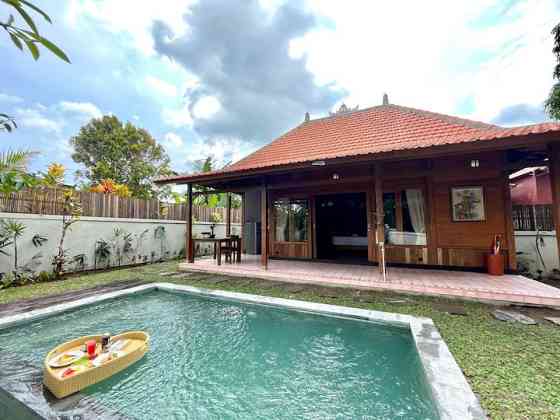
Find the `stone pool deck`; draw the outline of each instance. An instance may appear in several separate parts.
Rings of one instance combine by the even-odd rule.
[[[427,269],[388,267],[387,280],[383,280],[376,266],[287,260],[270,260],[267,271],[261,267],[259,256],[243,255],[241,264],[224,263],[218,266],[213,258],[197,258],[194,264],[184,263],[180,264],[181,270],[278,281],[291,283],[312,284],[324,286],[345,287],[366,290],[377,290],[479,301],[495,304],[512,304],[560,308],[560,289],[519,275],[490,276],[484,273]]]
[[[0,304],[0,318],[10,315],[14,315],[24,313],[58,304],[72,301],[113,291],[121,290],[137,286],[146,282],[139,280],[126,280],[97,286],[84,289],[80,289],[68,292],[34,298],[32,299],[20,300],[10,303]]]

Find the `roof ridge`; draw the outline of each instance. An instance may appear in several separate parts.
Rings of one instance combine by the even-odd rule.
[[[375,108],[380,108],[388,106],[389,105],[375,105],[360,109],[354,109],[350,110],[340,113],[336,112],[322,117],[311,119],[309,121],[305,121],[299,125],[310,123],[327,119],[334,119],[338,117],[343,117],[348,116],[353,114],[367,111],[371,110]]]
[[[493,124],[486,123],[481,121],[464,118],[448,114],[439,113],[411,107],[394,104],[389,104],[385,105],[374,105],[366,108],[353,110],[342,113],[336,113],[322,117],[309,120],[302,123],[299,125],[330,119],[334,119],[338,117],[343,117],[362,112],[370,111],[379,108],[395,108],[407,112],[411,112],[424,117],[434,118],[448,122],[458,124],[469,128],[490,129],[504,129],[506,128]]]

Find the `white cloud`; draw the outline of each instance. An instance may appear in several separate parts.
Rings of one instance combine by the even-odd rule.
[[[61,101],[59,104],[60,109],[65,112],[77,114],[85,119],[83,120],[88,120],[92,118],[101,118],[103,114],[98,107],[90,102],[81,102]]]
[[[191,126],[193,121],[188,108],[188,103],[179,108],[164,108],[162,111],[162,118],[165,123],[170,126],[176,128],[182,127]]]
[[[16,121],[21,128],[36,128],[51,133],[59,134],[64,126],[63,122],[45,115],[40,108],[18,108],[16,111]]]
[[[165,134],[163,142],[164,146],[166,146],[170,148],[176,149],[183,146],[183,141],[181,137],[177,134],[172,132],[169,132]]]
[[[0,93],[0,102],[2,103],[6,103],[13,104],[20,103],[24,102],[23,98],[17,96],[7,95],[9,94]]]
[[[180,135],[174,132],[167,132],[163,137],[161,143],[172,160],[174,168],[179,171],[187,171],[194,162],[212,156],[215,160],[218,167],[238,160],[255,150],[256,146],[254,144],[237,139],[227,139],[205,140],[201,138],[197,138],[187,141]]]
[[[199,138],[191,144],[185,149],[186,155],[186,160],[191,163],[198,160],[203,159],[209,156],[212,156],[220,167],[232,162],[239,160],[254,150],[256,146],[251,143],[236,139],[216,139],[211,141],[205,140]]]
[[[193,113],[196,118],[201,118],[205,119],[209,118],[215,114],[221,109],[221,105],[218,99],[213,96],[204,96],[197,101],[193,107]]]
[[[545,99],[552,84],[551,74],[553,65],[551,29],[560,20],[560,11],[555,0],[519,1],[509,8],[498,0],[476,0],[461,2],[413,2],[402,0],[382,2],[308,0],[309,6],[323,21],[332,23],[291,42],[290,51],[293,57],[308,56],[308,67],[314,74],[319,83],[333,82],[350,91],[345,103],[363,107],[380,104],[383,92],[388,92],[391,102],[440,112],[457,113],[467,100],[475,106],[470,116],[489,121],[507,106],[520,103],[537,104]]]
[[[161,143],[170,157],[174,166],[175,166],[180,170],[184,170],[186,152],[186,148],[183,140],[181,136],[174,132],[169,132],[165,134]]]
[[[149,55],[154,53],[151,26],[155,20],[165,21],[177,33],[183,33],[186,29],[182,17],[187,8],[195,0],[167,0],[149,1],[127,0],[71,0],[67,8],[65,19],[68,24],[75,27],[79,26],[81,18],[85,17],[94,19],[103,24],[106,29],[114,33],[129,33],[133,46],[143,53]]]
[[[146,76],[144,80],[148,87],[157,93],[164,96],[173,97],[177,97],[179,94],[177,87],[172,84],[165,81],[156,77],[149,75],[151,76]]]

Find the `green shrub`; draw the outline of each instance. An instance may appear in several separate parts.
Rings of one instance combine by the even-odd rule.
[[[11,272],[7,272],[9,273],[3,273],[2,277],[0,281],[0,289],[4,289],[10,287],[14,284],[16,279],[15,275]]]
[[[35,282],[47,282],[55,280],[55,276],[54,273],[45,271],[40,271],[36,276]]]

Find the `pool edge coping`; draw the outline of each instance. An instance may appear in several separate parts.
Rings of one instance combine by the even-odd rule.
[[[410,330],[424,370],[439,415],[442,420],[468,419],[477,420],[487,419],[486,415],[460,368],[432,320],[428,318],[335,305],[257,295],[158,282],[82,298],[74,301],[57,304],[23,313],[0,318],[0,330],[93,304],[129,295],[158,290],[175,293],[182,293],[277,307],[328,315],[363,319],[371,322],[407,328]]]

